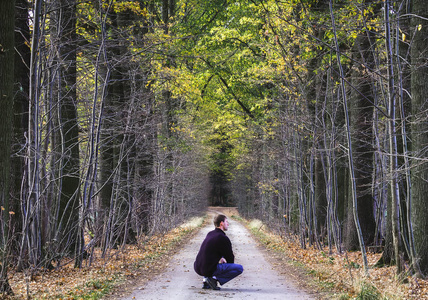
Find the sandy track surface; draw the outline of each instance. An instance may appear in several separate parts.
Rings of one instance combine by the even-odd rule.
[[[244,271],[241,275],[221,287],[220,291],[202,289],[202,278],[193,271],[193,263],[200,246],[207,233],[215,227],[211,224],[204,227],[177,253],[171,259],[164,273],[156,276],[144,286],[136,286],[133,294],[121,299],[142,299],[146,300],[173,299],[231,299],[243,299],[247,300],[256,299],[315,299],[294,285],[290,279],[276,271],[266,258],[263,250],[258,247],[256,242],[245,227],[237,221],[229,218],[230,225],[227,234],[231,240],[235,256],[235,262],[243,265]]]

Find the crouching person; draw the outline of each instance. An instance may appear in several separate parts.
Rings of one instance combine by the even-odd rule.
[[[227,231],[229,226],[227,216],[219,214],[214,219],[215,230],[209,232],[206,237],[201,246],[194,263],[194,269],[198,275],[203,276],[203,288],[206,289],[220,290],[218,283],[222,285],[241,274],[244,271],[242,265],[234,263],[234,256],[230,239],[226,236],[225,231]]]

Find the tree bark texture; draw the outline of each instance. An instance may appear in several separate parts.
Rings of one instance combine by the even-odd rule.
[[[428,204],[427,200],[428,190],[428,166],[426,160],[428,156],[426,149],[428,145],[428,123],[427,119],[428,101],[428,6],[425,0],[414,0],[412,9],[413,15],[411,23],[414,30],[413,35],[413,42],[411,45],[411,83],[412,105],[413,124],[412,129],[412,148],[415,158],[412,168],[413,197],[412,214],[415,243],[416,252],[420,261],[420,268],[423,273],[428,274],[428,241],[427,237],[428,227]]]
[[[27,0],[17,0],[15,8],[16,13],[15,24],[15,47],[14,92],[14,103],[13,107],[14,113],[14,122],[12,147],[11,192],[11,209],[17,215],[21,215],[21,188],[25,174],[25,158],[24,158],[26,143],[26,131],[28,130],[29,90],[29,73],[30,57],[31,53],[29,45],[30,38],[30,32],[28,18],[28,14],[29,4]],[[13,218],[13,225],[14,232],[20,232],[22,229],[22,218]]]
[[[14,37],[15,15],[15,0],[8,1],[0,1],[0,164],[1,168],[0,175],[0,203],[1,207],[0,216],[0,227],[1,233],[0,248],[1,252],[0,287],[0,292],[11,293],[11,289],[8,282],[7,271],[9,263],[8,259],[9,251],[9,223],[10,197],[9,193],[11,182],[10,178],[11,170],[10,171],[11,163],[11,144],[13,124],[13,98],[15,38]]]
[[[370,49],[374,47],[369,38],[369,34],[364,32],[357,37],[354,47],[354,58],[356,63],[353,67],[352,78],[352,82],[353,88],[351,92],[350,107],[354,155],[355,173],[355,181],[357,190],[358,212],[359,217],[364,240],[365,244],[371,244],[374,242],[375,226],[375,221],[373,211],[373,198],[371,186],[372,182],[373,166],[373,133],[372,128],[374,95],[373,88],[374,87],[370,74],[373,67],[373,57]],[[349,217],[346,239],[348,249],[358,249],[358,239],[354,221]]]
[[[77,118],[76,77],[77,79],[76,66],[77,39],[76,30],[76,4],[75,0],[62,0],[60,3],[59,19],[60,35],[59,33],[61,73],[60,71],[61,88],[59,97],[60,105],[60,110],[61,142],[63,148],[62,155],[62,177],[60,207],[60,216],[63,216],[63,226],[65,249],[70,251],[74,251],[78,248],[81,238],[79,227],[80,185],[80,176],[79,171],[80,167],[79,156],[79,130]]]

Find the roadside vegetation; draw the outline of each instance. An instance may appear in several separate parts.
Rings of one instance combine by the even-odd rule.
[[[278,261],[276,265],[280,267],[284,263],[291,264],[299,269],[310,279],[306,284],[311,287],[326,293],[325,299],[424,299],[428,299],[428,280],[415,278],[409,275],[398,277],[396,273],[396,268],[392,266],[374,267],[383,254],[368,252],[367,255],[370,277],[365,276],[361,251],[346,251],[329,253],[327,246],[320,250],[313,247],[301,248],[298,236],[292,235],[285,236],[271,230],[258,219],[248,220],[234,216],[246,226],[263,246],[270,250],[270,254]]]
[[[15,294],[3,299],[89,299],[93,300],[107,297],[116,290],[120,290],[123,283],[128,285],[137,279],[140,285],[151,276],[162,271],[169,256],[181,247],[182,243],[192,236],[204,222],[206,218],[198,217],[190,220],[184,224],[163,234],[140,238],[135,245],[127,245],[123,248],[115,249],[104,259],[96,259],[91,265],[75,269],[72,263],[53,270],[43,269],[30,274],[11,270],[9,280]],[[96,249],[95,256],[100,257],[102,252]]]
[[[369,252],[367,253],[371,276],[366,277],[362,265],[362,254],[358,251],[329,254],[327,248],[320,250],[313,247],[300,248],[298,236],[292,235],[285,236],[268,228],[266,224],[257,219],[245,219],[240,217],[236,209],[223,209],[224,213],[241,222],[246,226],[261,245],[267,249],[274,266],[280,270],[286,264],[298,271],[291,276],[306,289],[317,289],[324,299],[428,299],[428,280],[417,279],[410,276],[397,278],[394,266],[378,268],[374,266],[382,254]],[[182,244],[194,235],[203,224],[210,222],[210,218],[201,217],[192,219],[186,223],[166,233],[138,239],[138,243],[114,250],[105,260],[97,259],[90,267],[74,268],[72,263],[54,270],[39,270],[31,274],[11,271],[9,281],[16,294],[5,299],[114,299],[125,285],[134,288],[142,284],[154,274],[158,274],[163,271],[170,256],[181,248]],[[95,256],[102,255],[97,250]]]

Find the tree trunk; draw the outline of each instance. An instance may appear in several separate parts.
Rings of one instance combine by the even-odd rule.
[[[25,161],[24,157],[26,140],[25,136],[28,129],[28,118],[29,78],[29,69],[31,52],[28,44],[30,40],[30,36],[28,8],[29,5],[27,0],[16,0],[16,7],[15,32],[15,60],[14,107],[14,123],[12,152],[11,197],[11,209],[17,216],[21,216],[21,189],[25,175]],[[22,232],[22,218],[17,217],[12,219],[14,232]],[[16,254],[20,251],[16,249]],[[15,249],[14,245],[11,246]]]
[[[416,158],[413,163],[412,174],[412,189],[413,195],[412,216],[416,251],[418,256],[421,270],[424,274],[428,274],[428,240],[425,235],[428,231],[428,204],[426,200],[428,193],[428,170],[426,160],[428,156],[426,149],[428,145],[428,124],[426,114],[428,107],[427,94],[428,96],[428,26],[428,6],[425,0],[413,0],[413,5],[412,9],[413,15],[411,23],[414,29],[413,36],[413,41],[411,45],[411,66],[412,64],[411,77],[412,111],[413,121],[411,130],[412,138],[412,149]]]
[[[403,216],[403,230],[406,234],[408,247],[408,252],[414,272],[420,276],[420,270],[415,248],[413,232],[413,223],[411,215],[412,199],[412,187],[410,161],[410,154],[411,142],[409,138],[411,134],[409,118],[411,110],[411,99],[406,91],[411,91],[410,63],[410,48],[407,42],[410,36],[410,17],[408,16],[410,9],[410,4],[401,5],[397,10],[399,13],[397,22],[396,37],[396,51],[398,72],[399,100],[399,107],[401,122],[401,141],[403,157],[402,162],[406,171],[403,181],[404,187],[401,196],[401,212]]]
[[[9,193],[11,182],[10,178],[11,170],[10,155],[11,157],[11,145],[13,118],[13,95],[14,73],[14,52],[15,40],[14,36],[15,16],[15,0],[0,1],[0,164],[1,168],[0,175],[0,203],[1,207],[0,218],[0,228],[1,232],[0,249],[1,256],[0,277],[0,293],[11,294],[12,291],[8,281],[9,250],[9,244],[10,230],[9,225],[10,197]]]
[[[54,130],[56,135],[52,141],[58,149],[54,149],[59,155],[59,161],[51,167],[57,168],[54,173],[58,175],[57,182],[59,196],[58,211],[56,223],[55,239],[59,241],[57,252],[73,254],[77,251],[82,240],[81,232],[79,228],[80,184],[79,132],[77,117],[76,78],[77,78],[76,67],[77,38],[76,29],[76,4],[75,0],[52,1],[53,8],[50,26],[52,44],[55,50],[57,69],[54,79],[55,93],[55,99],[54,103],[58,103],[58,123]]]
[[[374,95],[373,89],[374,87],[371,74],[374,64],[373,50],[368,50],[373,48],[373,44],[370,32],[362,32],[358,35],[353,48],[354,53],[353,58],[357,65],[353,67],[352,78],[352,86],[350,103],[351,125],[354,156],[356,193],[358,204],[358,214],[365,244],[373,244],[376,227],[373,211],[374,204],[371,186],[372,182],[373,166],[373,156],[374,150],[372,146],[373,142],[373,132],[372,128]],[[350,250],[355,250],[359,246],[355,224],[353,218],[348,218],[346,241],[346,247]]]
[[[340,53],[337,39],[332,0],[330,0],[330,10],[332,21],[333,28],[335,39],[336,52],[338,64],[341,80],[341,89],[343,100],[343,105],[345,117],[346,129],[347,140],[348,146],[348,152],[349,172],[351,180],[352,206],[352,214],[354,219],[356,230],[364,265],[364,270],[366,275],[368,276],[368,265],[366,252],[364,239],[361,226],[360,227],[359,214],[358,189],[355,174],[352,141],[351,136],[351,132],[349,112],[347,104],[346,92],[345,85],[345,77],[341,63],[340,57]]]
[[[66,247],[71,251],[75,251],[82,238],[78,225],[80,200],[80,176],[79,171],[80,167],[79,158],[79,130],[77,118],[76,75],[76,44],[77,40],[76,29],[76,4],[75,0],[61,0],[61,7],[62,33],[60,36],[61,52],[60,50],[61,60],[63,64],[61,78],[62,82],[61,87],[61,110],[60,114],[62,130],[63,154],[62,187],[60,215],[64,216],[67,223],[64,231],[64,235],[69,242]]]
[[[133,154],[134,141],[131,141],[128,121],[132,116],[133,109],[130,94],[130,78],[127,66],[130,62],[127,46],[122,39],[122,35],[126,32],[134,20],[133,12],[125,8],[121,9],[113,6],[108,13],[107,31],[109,35],[106,50],[105,62],[103,71],[107,92],[105,96],[104,113],[101,132],[100,179],[100,195],[98,225],[98,232],[103,234],[104,251],[111,247],[115,247],[124,242],[127,236],[126,228],[129,228],[129,209],[132,201],[129,195],[131,181],[129,181],[129,155]]]
[[[396,104],[396,98],[394,78],[393,61],[391,35],[390,20],[389,18],[390,4],[389,0],[387,0],[384,7],[385,15],[385,34],[386,38],[385,40],[387,53],[388,79],[388,114],[389,120],[388,125],[389,147],[389,152],[390,156],[389,161],[389,170],[391,178],[389,181],[390,185],[392,208],[391,219],[392,217],[392,231],[394,252],[398,275],[402,272],[402,263],[401,259],[402,255],[400,254],[401,246],[400,209],[399,211],[400,203],[400,194],[397,176],[398,178],[397,170],[398,172],[397,145]]]

